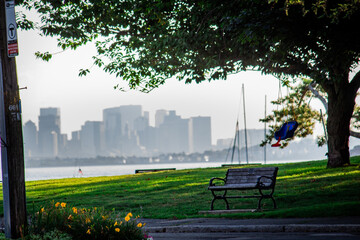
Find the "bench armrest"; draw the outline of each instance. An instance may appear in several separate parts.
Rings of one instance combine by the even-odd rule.
[[[215,183],[212,182],[215,180],[220,180],[224,182],[225,184],[226,180],[224,178],[220,178],[214,177],[210,179],[209,186],[215,186]]]
[[[261,179],[266,178],[266,179],[270,179],[271,181],[270,186],[273,186],[274,184],[274,177],[264,176],[260,176],[257,181],[257,185],[260,187],[265,187],[265,186]]]

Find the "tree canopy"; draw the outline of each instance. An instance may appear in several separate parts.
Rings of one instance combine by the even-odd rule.
[[[307,77],[312,79],[323,88],[327,95],[329,106],[327,126],[329,138],[329,167],[336,167],[349,163],[349,151],[348,147],[349,125],[355,103],[355,97],[360,85],[360,72],[350,79],[348,74],[358,66],[360,58],[360,43],[357,38],[360,34],[358,26],[360,19],[360,2],[356,0],[341,1],[337,0],[223,0],[205,1],[171,0],[167,1],[155,0],[120,0],[24,0],[18,3],[29,9],[36,9],[41,15],[41,22],[38,26],[44,35],[57,37],[59,46],[64,49],[74,49],[91,41],[95,41],[98,55],[93,57],[96,65],[128,82],[130,88],[147,92],[161,85],[169,78],[175,76],[187,83],[208,80],[226,79],[229,74],[251,69],[274,75],[286,81],[291,77]],[[50,53],[36,53],[40,57],[47,59],[52,58]],[[31,23],[27,22],[19,15],[21,24],[31,28]],[[82,69],[80,76],[88,73],[89,69]]]

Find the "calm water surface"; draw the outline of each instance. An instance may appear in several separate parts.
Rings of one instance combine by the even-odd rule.
[[[171,168],[175,168],[178,170],[184,169],[201,168],[215,167],[219,167],[225,162],[202,162],[198,163],[175,163],[170,164],[168,163],[160,164],[134,165],[117,165],[95,166],[80,166],[82,174],[79,171],[79,167],[72,166],[70,167],[57,167],[35,168],[25,168],[25,177],[26,181],[38,180],[55,179],[67,178],[86,177],[109,176],[125,175],[130,174],[134,174],[136,169],[152,169]],[[283,161],[269,160],[266,162],[270,164],[275,163],[296,162],[311,161],[313,160],[295,160]],[[262,161],[254,161],[254,163],[262,163]]]

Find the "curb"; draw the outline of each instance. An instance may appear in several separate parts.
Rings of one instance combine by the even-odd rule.
[[[207,225],[205,226],[201,225],[179,226],[152,227],[145,227],[145,230],[150,233],[193,233],[216,232],[323,232],[327,232],[356,233],[360,233],[360,224],[289,224],[287,225],[235,225],[231,226],[225,225]]]

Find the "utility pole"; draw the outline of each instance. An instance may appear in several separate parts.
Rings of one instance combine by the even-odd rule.
[[[16,65],[15,57],[18,53],[14,4],[14,0],[0,0],[0,80],[0,127],[1,147],[2,179],[4,214],[5,234],[7,238],[17,239],[24,235],[24,228],[27,224],[24,167],[23,140],[22,132],[21,109],[19,93],[19,88],[17,80]]]

